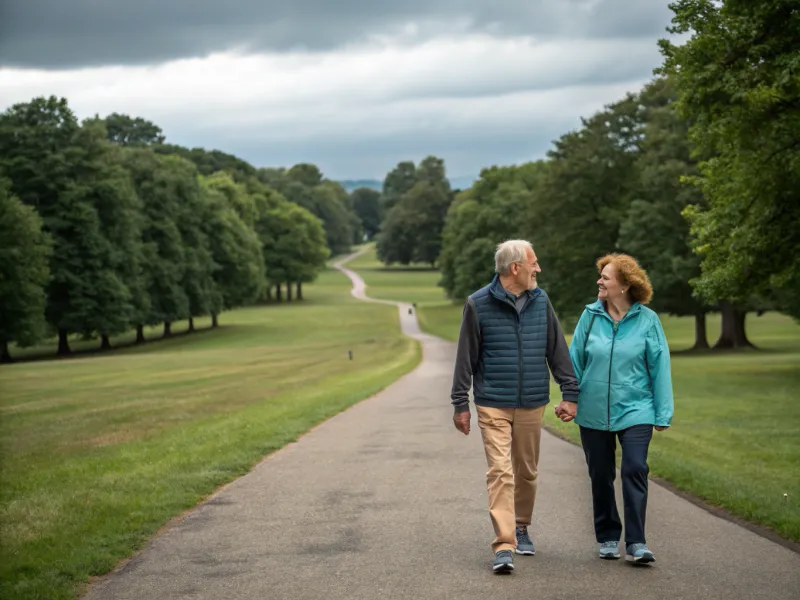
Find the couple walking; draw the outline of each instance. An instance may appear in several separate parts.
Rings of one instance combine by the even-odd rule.
[[[487,480],[490,517],[496,534],[492,543],[494,573],[513,571],[513,553],[532,556],[536,550],[529,534],[537,487],[537,468],[544,408],[549,401],[550,373],[561,388],[562,400],[555,408],[555,415],[566,422],[574,419],[579,429],[591,483],[595,532],[600,558],[618,559],[622,527],[614,492],[616,441],[622,448],[621,474],[623,494],[626,560],[644,564],[656,560],[646,544],[645,528],[648,482],[647,454],[654,427],[659,432],[669,427],[673,413],[669,349],[657,314],[645,307],[653,293],[646,274],[632,257],[622,254],[607,255],[598,260],[598,299],[583,310],[569,348],[547,294],[535,282],[541,269],[530,242],[512,239],[499,245],[495,255],[496,276],[490,284],[469,296],[464,306],[451,395],[455,427],[464,434],[470,433],[469,391],[471,387],[488,465]]]

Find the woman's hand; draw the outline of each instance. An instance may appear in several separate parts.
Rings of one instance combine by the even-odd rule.
[[[665,430],[668,429],[668,426],[655,426],[655,430],[660,432]]]

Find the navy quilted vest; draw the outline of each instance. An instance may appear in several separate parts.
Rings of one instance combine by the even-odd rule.
[[[496,276],[490,284],[471,295],[478,317],[481,339],[481,353],[478,370],[473,379],[474,401],[476,405],[506,408],[518,407],[527,408],[540,406],[549,402],[550,374],[546,361],[547,335],[547,294],[538,287],[530,293],[530,298],[519,314]]]

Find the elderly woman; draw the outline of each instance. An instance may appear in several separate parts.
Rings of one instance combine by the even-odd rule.
[[[669,349],[658,315],[645,306],[652,298],[652,287],[645,272],[633,257],[623,254],[609,254],[596,262],[600,274],[598,300],[586,307],[576,327],[569,351],[580,388],[576,417],[591,481],[595,533],[601,559],[620,558],[618,547],[622,531],[614,490],[616,441],[618,437],[622,452],[621,471],[624,511],[626,559],[636,563],[651,563],[656,559],[646,545],[645,526],[649,469],[646,458],[654,429],[661,432],[670,426],[673,413],[673,401]],[[567,422],[572,417],[560,410],[557,415]]]

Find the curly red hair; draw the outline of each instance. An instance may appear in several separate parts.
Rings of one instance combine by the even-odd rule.
[[[644,305],[648,304],[652,298],[653,294],[653,289],[646,272],[639,264],[636,259],[626,254],[620,253],[612,253],[599,258],[596,263],[599,273],[609,264],[614,265],[620,278],[625,285],[629,286],[629,292],[634,299]]]

